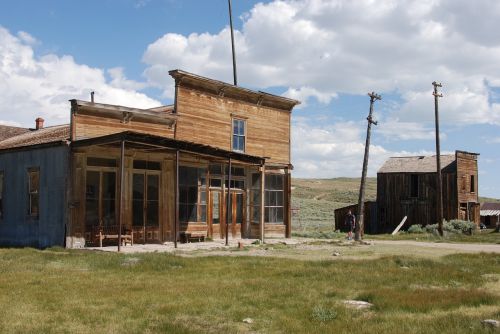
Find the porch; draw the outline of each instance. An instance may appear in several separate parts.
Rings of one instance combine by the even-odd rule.
[[[209,146],[128,131],[110,135],[72,142],[70,198],[70,218],[67,235],[67,247],[94,247],[104,245],[116,245],[120,249],[126,241],[132,244],[161,244],[171,241],[175,248],[182,237],[188,235],[210,240],[223,241],[228,244],[231,238],[257,238],[263,240],[265,236],[289,237],[289,171],[288,166],[266,166],[264,158],[223,150]]]

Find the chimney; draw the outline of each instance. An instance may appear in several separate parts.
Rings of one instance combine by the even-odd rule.
[[[35,121],[36,123],[36,130],[42,129],[44,125],[44,119],[40,117],[38,117],[38,119],[37,117]]]
[[[95,92],[93,91],[92,90],[90,94],[91,96],[91,103],[94,103],[94,96]]]

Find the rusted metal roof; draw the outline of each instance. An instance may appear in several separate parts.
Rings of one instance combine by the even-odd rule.
[[[25,133],[30,131],[28,128],[14,127],[15,126],[0,125],[0,141]]]
[[[436,162],[436,155],[432,156],[422,156],[400,157],[392,157],[387,160],[384,164],[378,171],[378,173],[432,173],[437,171]],[[455,161],[455,155],[441,155],[441,168],[442,170],[450,167]]]
[[[68,124],[63,125],[53,126],[43,128],[38,130],[27,129],[28,131],[6,139],[1,141],[0,142],[0,150],[5,150],[38,145],[53,143],[64,142],[69,140],[70,129]]]
[[[500,203],[498,203],[486,202],[481,205],[480,211],[480,215],[483,216],[496,216],[500,215]]]

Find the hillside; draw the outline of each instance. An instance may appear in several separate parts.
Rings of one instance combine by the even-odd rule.
[[[292,179],[292,207],[299,209],[298,213],[292,217],[293,227],[293,231],[331,231],[334,219],[334,209],[359,202],[358,197],[360,182],[360,178],[335,178],[331,179]],[[376,178],[367,178],[366,191],[366,200],[376,200]]]
[[[298,214],[293,215],[292,219],[293,227],[293,231],[331,231],[334,220],[334,210],[337,208],[357,203],[358,199],[360,180],[359,178],[308,179],[293,178],[292,183],[292,207],[299,209]],[[367,178],[366,191],[365,200],[376,200],[376,178]],[[500,202],[500,199],[479,197],[479,202]]]

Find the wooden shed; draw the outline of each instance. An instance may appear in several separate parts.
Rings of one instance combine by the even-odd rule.
[[[291,233],[290,204],[291,171],[290,150],[290,125],[291,111],[298,101],[266,93],[253,91],[179,70],[169,72],[175,81],[175,100],[173,105],[149,109],[141,109],[72,99],[70,124],[56,127],[59,132],[36,143],[20,140],[21,136],[33,137],[37,133],[48,132],[49,128],[32,131],[0,141],[0,203],[30,202],[31,196],[41,203],[33,218],[37,231],[34,235],[41,235],[49,228],[58,236],[46,241],[38,240],[29,243],[36,246],[65,245],[72,248],[100,244],[107,235],[112,243],[117,235],[141,243],[162,243],[194,236],[198,238],[244,238],[289,237]],[[27,208],[10,206],[1,213],[0,219],[10,222],[0,226],[0,244],[28,244],[20,236],[21,217]],[[55,226],[43,226],[44,214],[61,214],[47,219]],[[30,160],[20,166],[11,152]],[[33,175],[39,182],[32,189],[29,183]],[[58,154],[45,152],[44,149],[56,150]],[[16,177],[10,167],[18,169]]]
[[[487,203],[482,203],[480,209],[480,217],[481,223],[482,223],[487,227],[492,228],[496,228],[498,231],[500,227],[500,203],[493,203],[485,202]]]
[[[436,156],[414,156],[410,157],[394,157],[387,160],[379,170],[377,176],[377,198],[379,231],[388,232],[392,231],[401,221],[407,215],[407,221],[403,228],[406,228],[413,224],[419,224],[424,225],[437,223],[437,185]],[[454,155],[442,155],[441,160],[443,187],[443,207],[445,220],[457,219],[468,220],[479,224],[478,181],[477,153],[473,153],[461,151],[456,151]]]
[[[377,203],[374,201],[366,201],[364,207],[364,216],[363,229],[362,233],[374,234],[378,233],[377,226]],[[358,204],[355,204],[340,208],[334,210],[335,230],[339,230],[343,232],[348,232],[348,227],[345,223],[345,219],[347,215],[349,210],[355,215],[357,214],[358,210]]]

